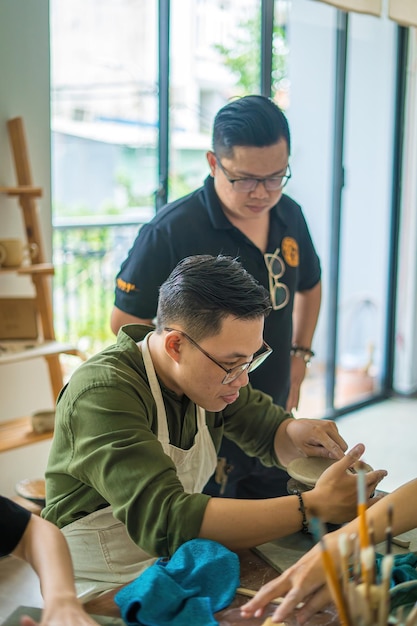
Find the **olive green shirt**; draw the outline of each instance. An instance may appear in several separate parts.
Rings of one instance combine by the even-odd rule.
[[[46,506],[41,515],[61,528],[74,521],[110,504],[115,517],[126,525],[129,535],[137,545],[151,555],[169,556],[183,543],[198,536],[209,495],[185,493],[172,461],[165,453],[157,438],[157,410],[149,385],[141,353],[137,345],[152,329],[147,326],[132,324],[120,329],[116,343],[91,358],[77,369],[58,397],[55,428],[46,474]],[[238,400],[220,412],[206,412],[206,422],[217,451],[223,434],[232,439],[249,455],[258,457],[268,466],[279,465],[273,446],[276,429],[290,415],[273,403],[270,397],[248,385],[241,389]],[[184,449],[192,447],[196,431],[196,407],[186,396],[179,397],[160,383],[166,411],[171,444]]]

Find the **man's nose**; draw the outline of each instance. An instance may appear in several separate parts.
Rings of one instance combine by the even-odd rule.
[[[254,196],[259,197],[265,197],[269,196],[269,192],[267,190],[265,186],[265,181],[259,180],[258,179],[255,189],[250,193]]]
[[[244,370],[236,379],[229,383],[230,386],[236,389],[240,389],[242,387],[246,386],[249,382],[249,377],[248,370]]]

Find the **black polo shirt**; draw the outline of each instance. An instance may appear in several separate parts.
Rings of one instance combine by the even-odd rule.
[[[16,547],[24,533],[31,516],[30,512],[7,498],[0,496],[0,556],[4,556],[11,553]]]
[[[179,261],[188,256],[198,254],[223,255],[238,257],[242,264],[271,294],[277,308],[266,318],[264,337],[273,349],[273,353],[261,367],[249,375],[253,386],[271,395],[276,403],[285,406],[289,385],[290,350],[292,335],[292,312],[295,292],[311,289],[319,282],[321,275],[320,262],[314,247],[301,207],[288,196],[283,195],[277,205],[271,209],[270,230],[266,255],[226,218],[214,188],[214,180],[210,176],[206,179],[203,187],[184,197],[163,207],[149,223],[143,225],[116,278],[115,305],[122,311],[141,318],[154,318],[156,314],[159,288]]]

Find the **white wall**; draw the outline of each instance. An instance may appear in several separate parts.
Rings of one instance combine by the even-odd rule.
[[[34,182],[43,188],[43,197],[39,202],[40,214],[47,257],[51,258],[51,227],[50,136],[49,23],[49,0],[0,0],[0,184],[11,185],[16,183],[9,146],[6,125],[6,120],[21,115],[24,119]],[[5,420],[27,414],[34,410],[53,407],[53,401],[43,361],[35,360],[19,365],[8,366],[0,364],[0,420]],[[42,476],[44,470],[48,447],[47,443],[22,448],[18,450],[0,455],[0,493],[12,496],[14,483],[22,478]],[[23,236],[21,213],[16,201],[0,196],[0,232],[2,237]],[[11,276],[0,276],[0,293],[30,292],[31,284]]]
[[[344,332],[348,325],[348,307],[363,295],[371,302],[375,302],[377,313],[367,314],[363,321],[371,325],[371,336],[379,350],[384,345],[386,316],[387,244],[389,240],[394,110],[396,25],[390,19],[353,14],[349,17],[349,41],[344,162],[346,177],[343,198],[340,261],[340,311],[338,341],[342,352],[343,344],[350,345],[352,332]],[[318,328],[313,342],[319,360],[323,358],[323,347],[326,343],[328,298],[330,186],[333,140],[334,74],[336,10],[328,5],[307,0],[297,0],[292,3],[289,37],[290,45],[291,103],[288,113],[292,138],[292,157],[293,175],[287,191],[301,204],[322,262],[324,292]],[[417,29],[410,29],[410,50],[407,71],[408,84],[406,121],[404,133],[404,169],[399,266],[394,388],[397,392],[408,394],[417,392],[417,124]]]

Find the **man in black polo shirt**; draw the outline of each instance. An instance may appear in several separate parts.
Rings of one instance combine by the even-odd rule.
[[[162,208],[151,222],[143,226],[117,276],[115,302],[111,323],[114,333],[125,323],[150,323],[156,313],[159,287],[182,258],[197,254],[222,254],[238,258],[244,266],[270,293],[273,310],[266,321],[264,336],[273,351],[266,366],[251,374],[251,385],[273,396],[274,402],[290,410],[298,407],[300,388],[312,353],[311,346],[321,303],[321,274],[320,263],[300,206],[282,191],[291,176],[289,163],[290,135],[286,117],[271,100],[262,96],[247,96],[225,105],[216,115],[213,130],[213,149],[207,155],[210,172],[202,188]],[[259,461],[248,457],[233,443],[224,438],[219,455],[219,470],[205,488],[206,493],[228,497],[263,498],[286,494],[287,474],[280,469],[263,467]]]

